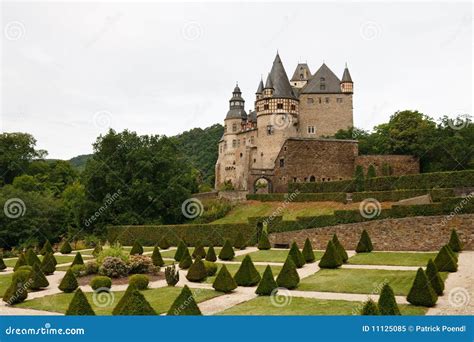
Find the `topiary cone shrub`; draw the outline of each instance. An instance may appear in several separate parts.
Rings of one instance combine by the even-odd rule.
[[[195,260],[198,257],[202,258],[202,259],[206,257],[206,252],[203,246],[199,241],[196,245],[194,250],[192,254],[192,256]]]
[[[267,265],[264,272],[261,280],[255,292],[258,295],[263,296],[267,296],[271,295],[274,291],[274,290],[278,288],[278,285],[274,278],[271,267]]]
[[[361,311],[361,315],[380,315],[380,313],[376,303],[371,299],[367,300],[369,301],[366,301]]]
[[[446,246],[446,248],[447,250],[451,256],[452,256],[456,263],[458,262],[458,258],[457,254],[453,251],[449,245],[448,243]]]
[[[365,184],[364,179],[364,171],[362,166],[361,165],[357,165],[355,170],[354,177],[355,190],[358,192],[364,191]]]
[[[232,292],[238,286],[234,279],[227,269],[227,268],[224,263],[221,268],[217,275],[216,279],[214,281],[212,287],[217,291],[228,293]]]
[[[175,254],[174,259],[179,262],[181,259],[185,249],[187,249],[187,247],[184,241],[180,240],[177,247]]]
[[[431,307],[435,305],[437,300],[437,296],[435,292],[431,286],[425,273],[421,267],[418,270],[412,286],[407,297],[408,302],[414,305],[420,306]]]
[[[430,283],[430,284],[437,295],[441,296],[443,294],[444,290],[444,283],[439,274],[436,266],[432,259],[429,259],[426,270],[426,275]]]
[[[12,278],[12,282],[5,292],[3,296],[3,301],[7,303],[8,305],[12,305],[23,302],[27,298],[28,294],[29,282],[28,282],[31,272],[27,270],[19,270],[14,273]]]
[[[316,259],[314,253],[312,245],[308,237],[305,241],[304,246],[302,252],[304,258],[306,263],[313,263],[315,260]]]
[[[300,281],[299,275],[298,274],[294,263],[292,257],[288,256],[276,280],[278,286],[288,289],[293,289],[297,287]]]
[[[141,244],[137,241],[135,241],[130,252],[130,255],[142,255],[143,253],[143,248]]]
[[[208,249],[205,259],[206,261],[215,262],[217,259],[214,247],[211,245]]]
[[[258,243],[258,249],[261,250],[267,250],[271,249],[271,245],[266,232],[262,231]]]
[[[293,242],[292,244],[288,255],[292,257],[296,267],[299,268],[303,267],[305,265],[305,261],[303,256],[296,243],[297,242]]]
[[[6,264],[4,262],[3,257],[4,256],[0,255],[0,270],[3,270],[7,268]]]
[[[80,315],[93,316],[96,314],[95,313],[92,308],[86,297],[80,288],[78,289],[77,289],[65,313],[65,315]]]
[[[27,264],[26,259],[24,254],[22,253],[21,253],[18,258],[13,269],[15,271],[16,271],[22,266],[28,265]]]
[[[84,262],[82,256],[80,252],[77,252],[74,259],[73,260],[72,265],[71,263],[71,267],[75,265],[84,265]]]
[[[348,260],[348,255],[345,249],[340,242],[336,234],[334,234],[332,240],[338,252],[341,257],[343,263],[346,263]]]
[[[193,263],[193,261],[188,251],[188,254],[184,256],[183,257],[179,263],[179,265],[180,269],[186,270],[184,269],[189,269]]]
[[[334,269],[337,268],[343,264],[340,254],[337,250],[332,240],[330,240],[327,245],[327,246],[326,250],[319,263],[319,267],[322,268]]]
[[[159,245],[160,248],[165,250],[170,248],[171,246],[171,245],[166,238],[167,237],[164,237],[160,240]]]
[[[150,304],[140,292],[133,286],[129,286],[122,299],[123,301],[122,303],[118,302],[117,306],[121,305],[116,311],[115,308],[113,313],[115,315],[125,315],[129,316],[144,315],[155,315],[157,314]]]
[[[240,232],[239,232],[234,242],[234,246],[236,249],[245,250],[247,246],[246,245],[246,241],[242,233]]]
[[[382,289],[379,297],[378,304],[378,308],[381,316],[382,315],[401,315],[398,306],[396,302],[395,296],[393,291],[389,284],[385,284]]]
[[[50,240],[46,240],[40,252],[40,254],[44,256],[45,255],[48,253],[53,253],[54,255],[54,251],[50,242],[48,241]]]
[[[92,254],[94,257],[98,257],[98,256],[103,250],[102,246],[99,244],[97,245],[96,245],[92,253]]]
[[[45,288],[49,286],[49,283],[47,279],[41,269],[39,264],[35,263],[32,267],[32,270],[30,274],[29,283],[29,288],[33,290],[38,290],[42,288]]]
[[[126,301],[128,300],[130,296],[130,292],[132,292],[132,290],[137,290],[132,287],[129,285],[126,290],[124,294],[112,311],[112,315],[118,315]]]
[[[449,242],[448,243],[453,252],[461,252],[462,248],[462,244],[460,240],[456,230],[454,229],[452,229]]]
[[[233,259],[235,255],[235,253],[231,244],[229,240],[225,240],[223,247],[220,252],[219,255],[219,259],[228,261]]]
[[[259,283],[261,279],[261,277],[259,273],[255,267],[249,255],[246,255],[243,260],[238,270],[234,276],[234,279],[239,286],[253,286]]]
[[[203,261],[204,265],[206,269],[207,275],[208,276],[214,276],[217,272],[217,268],[218,268],[216,263],[204,260]]]
[[[78,287],[78,283],[71,269],[68,269],[65,275],[61,281],[58,288],[62,291],[66,293],[70,293],[77,289]]]
[[[202,260],[198,257],[191,266],[188,271],[186,277],[189,281],[194,282],[202,282],[207,276],[207,271],[204,264]]]
[[[202,314],[189,287],[185,285],[179,295],[175,300],[168,311],[167,315],[173,316],[186,315],[202,315]]]
[[[72,252],[72,248],[70,244],[67,240],[65,240],[60,249],[60,253],[63,254],[70,254]]]
[[[456,272],[458,267],[457,263],[455,259],[451,253],[450,254],[449,247],[446,245],[441,248],[441,249],[435,258],[434,263],[436,267],[439,272]]]
[[[165,278],[168,285],[169,286],[175,286],[179,281],[179,270],[176,269],[175,264],[172,265],[165,268]]]
[[[37,264],[41,264],[41,262],[40,260],[32,248],[28,248],[25,255],[26,261],[29,266],[32,266],[37,263]]]
[[[364,229],[361,235],[360,239],[356,248],[356,252],[359,253],[367,253],[372,251],[373,250],[373,246],[369,235],[365,229]]]
[[[159,248],[156,246],[155,246],[151,257],[153,264],[154,265],[160,267],[164,265],[164,262],[161,255]]]

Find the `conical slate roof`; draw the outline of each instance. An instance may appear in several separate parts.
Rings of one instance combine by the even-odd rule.
[[[306,63],[299,63],[297,66],[291,79],[292,82],[300,81],[304,81],[308,80],[311,76],[311,73],[309,67]]]
[[[265,85],[265,89],[271,89],[269,88],[273,89],[273,87],[274,89],[273,84],[270,74],[268,74]]]
[[[302,94],[315,93],[341,93],[340,85],[340,81],[338,77],[323,63],[321,67],[318,70],[311,78],[301,92]]]
[[[295,98],[287,75],[279,55],[278,52],[274,61],[268,78],[267,79],[267,83],[270,81],[274,89],[273,96],[278,97]]]
[[[257,91],[256,90],[256,94],[262,94],[264,88],[263,81],[261,78]]]
[[[351,76],[347,67],[346,65],[341,82],[351,82],[351,83],[353,82]]]

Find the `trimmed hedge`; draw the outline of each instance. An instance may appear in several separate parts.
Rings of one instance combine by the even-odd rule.
[[[213,262],[217,261],[217,258],[214,247],[212,246],[213,245],[209,246],[205,259],[206,261]]]
[[[271,245],[269,239],[268,240],[268,235],[266,232],[262,232],[261,234],[257,245],[259,250],[267,250],[271,249]]]
[[[291,256],[288,256],[280,272],[277,277],[276,281],[279,287],[282,287],[288,289],[293,289],[297,287],[300,281],[299,275],[298,275],[296,267]]]
[[[249,255],[246,255],[243,260],[238,270],[234,276],[234,279],[239,286],[253,286],[259,283],[261,279],[261,277],[259,273],[255,267]]]
[[[378,302],[378,308],[381,316],[382,315],[401,315],[398,306],[396,302],[395,296],[393,291],[389,284],[385,284],[382,289],[380,295]]]
[[[60,283],[58,288],[62,291],[66,293],[70,293],[76,290],[79,286],[75,276],[74,275],[71,269],[69,268]]]
[[[429,259],[426,270],[426,275],[433,289],[436,293],[436,294],[440,296],[443,294],[444,290],[444,283],[440,276],[437,268],[432,259]]]
[[[456,258],[455,257],[450,250],[448,245],[444,245],[440,250],[434,260],[434,263],[436,267],[439,272],[456,272],[458,267]]]
[[[455,229],[452,229],[449,242],[448,243],[449,247],[451,248],[453,252],[460,252],[462,249],[462,244]]]
[[[198,257],[191,266],[188,271],[186,275],[186,277],[189,281],[194,282],[202,282],[207,276],[207,271],[204,264],[202,260]]]
[[[130,276],[128,280],[129,280],[129,286],[131,286],[137,289],[138,290],[144,290],[148,288],[149,280],[148,276],[147,276],[143,274],[135,274],[131,276]]]
[[[134,241],[132,248],[130,251],[130,255],[142,255],[144,250],[143,249],[142,245],[137,241]]]
[[[60,253],[63,254],[68,254],[72,252],[72,248],[69,242],[66,239],[62,245],[60,249]]]
[[[75,256],[71,265],[71,267],[75,265],[84,265],[84,262],[82,256],[80,252],[77,252]]]
[[[368,253],[372,251],[373,250],[373,246],[369,235],[367,231],[364,229],[361,234],[360,240],[359,241],[355,250],[357,254],[358,253]]]
[[[326,250],[320,261],[318,265],[319,265],[320,268],[325,268],[334,269],[340,267],[343,263],[342,258],[339,251],[337,249],[332,240],[329,240]]]
[[[97,290],[101,288],[106,288],[110,289],[112,286],[112,279],[106,276],[96,276],[91,280],[90,285],[93,290]]]
[[[302,253],[299,249],[298,244],[297,246],[296,242],[293,242],[289,251],[288,256],[291,256],[295,265],[297,268],[301,268],[306,264],[305,259]]]
[[[19,270],[14,272],[10,286],[8,287],[3,296],[3,301],[10,305],[13,305],[22,302],[27,298],[28,294],[28,281],[31,272],[27,270]]]
[[[219,254],[219,259],[222,260],[228,261],[233,259],[235,255],[232,245],[229,240],[226,240]]]
[[[271,268],[269,265],[267,265],[264,272],[261,280],[255,292],[257,295],[264,296],[268,296],[272,294],[278,287],[278,285],[274,278]]]
[[[29,266],[33,266],[35,264],[41,264],[41,262],[40,260],[32,248],[28,248],[25,254],[26,261]]]
[[[130,291],[127,290],[124,295],[121,302],[118,303],[117,306],[120,304],[119,310],[114,310],[113,315],[128,315],[132,316],[139,315],[156,315],[155,311],[150,304],[145,298],[137,289],[132,286],[129,286]]]
[[[419,268],[412,286],[407,297],[408,302],[414,305],[420,306],[431,307],[436,304],[438,298],[429,281],[425,273],[422,268]]]
[[[246,245],[246,241],[242,233],[240,232],[239,232],[234,242],[234,246],[236,249],[245,250],[247,246]]]
[[[332,240],[341,258],[343,263],[347,263],[349,257],[345,249],[338,239],[336,234],[334,234]]]
[[[43,246],[40,252],[40,254],[44,256],[45,255],[48,253],[53,253],[54,255],[54,251],[50,242],[48,241],[50,240],[46,240],[46,241]]]
[[[6,269],[7,267],[5,263],[4,262],[3,257],[0,253],[0,271]]]
[[[155,246],[151,257],[152,261],[154,265],[159,267],[164,266],[164,262],[161,255],[159,247]]]
[[[346,192],[334,192],[332,193],[300,193],[292,197],[291,202],[309,202],[328,201],[332,201],[344,203],[346,200]],[[264,202],[269,202],[273,201],[282,202],[287,201],[290,194],[286,193],[273,193],[269,194],[247,194],[247,200],[254,200]]]
[[[212,287],[217,291],[228,293],[232,292],[233,290],[237,288],[237,284],[232,276],[227,269],[227,268],[224,263],[221,268],[216,278],[213,283]]]
[[[371,299],[370,299],[366,301],[361,311],[361,315],[380,315],[380,312],[378,307],[376,303]]]
[[[191,291],[186,284],[179,295],[175,300],[166,315],[171,315],[175,316],[182,315],[202,315],[202,314],[199,308]]]
[[[96,314],[95,313],[92,308],[86,297],[80,288],[75,292],[75,293],[65,313],[65,315],[84,315],[93,316]]]
[[[315,261],[315,257],[312,245],[309,239],[310,238],[306,238],[302,252],[304,258],[306,263],[312,263]]]
[[[32,266],[32,270],[30,274],[29,283],[29,288],[33,290],[38,290],[42,288],[45,288],[49,286],[49,282],[45,276],[41,269],[40,264],[36,263]]]
[[[15,271],[17,271],[20,267],[28,265],[27,264],[27,263],[25,255],[22,253],[21,253],[18,258],[13,269]]]
[[[430,194],[434,201],[440,201],[441,198],[454,196],[454,189],[434,189],[430,190],[422,189],[404,189],[402,190],[380,191],[376,191],[358,192],[352,193],[352,202],[359,202],[364,200],[368,198],[374,198],[381,202],[395,202],[404,199],[423,195]]]

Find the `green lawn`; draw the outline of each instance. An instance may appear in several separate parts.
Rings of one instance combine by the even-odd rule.
[[[289,251],[288,249],[272,249],[270,250],[261,250],[247,254],[251,257],[252,261],[257,262],[279,262],[284,263],[288,255]],[[317,261],[321,258],[324,253],[319,251],[314,251],[315,256]],[[238,261],[242,261],[246,255],[240,255],[242,256],[237,256],[234,260]]]
[[[70,253],[72,254],[66,255],[57,255],[53,256],[56,258],[58,264],[72,262],[76,254]],[[16,263],[18,258],[7,260],[4,261],[7,267],[14,267]],[[84,260],[88,260],[93,258],[91,257],[87,257],[81,254],[83,259]],[[42,260],[43,256],[39,255],[39,259]]]
[[[225,264],[228,270],[231,274],[233,277],[235,274],[238,270],[240,266],[240,264]],[[272,271],[274,276],[277,276],[280,271],[282,267],[280,266],[271,266]],[[256,268],[258,272],[262,275],[266,267],[266,265],[255,265]],[[205,281],[207,283],[213,283],[216,277],[216,276],[212,276],[214,277],[207,277]],[[218,270],[216,274],[218,273],[223,264],[218,263]]]
[[[69,304],[74,294],[72,293],[62,293],[60,294],[52,295],[26,301],[16,305],[16,307],[27,308],[63,313],[67,310]],[[142,292],[154,309],[159,313],[163,313],[167,311],[182,289],[178,287],[163,287],[165,288],[149,289]],[[92,293],[85,293],[90,303],[96,314],[101,315],[110,315],[114,306],[115,306],[123,295],[123,291],[119,292],[114,292],[114,301],[109,306],[103,307],[99,307],[94,304],[92,297]],[[221,295],[219,292],[213,290],[201,289],[192,289],[193,294],[198,303]]]
[[[163,258],[174,258],[176,251],[176,249],[172,249],[174,250],[162,250],[160,251]],[[214,247],[215,252],[217,257],[221,249],[221,247]],[[188,247],[190,253],[193,253],[194,249],[194,247]],[[205,247],[206,252],[207,254],[208,247]]]
[[[143,248],[144,252],[148,252],[153,251],[154,247],[152,246],[143,246]],[[132,248],[132,246],[123,246],[123,248],[124,250],[129,252]]]
[[[3,275],[0,271],[0,296],[4,296],[3,295],[6,290],[10,285],[12,277],[12,273],[7,274]]]
[[[218,314],[221,315],[354,315],[363,304],[361,302],[357,302],[338,300],[325,300],[308,298],[292,297],[288,305],[281,306],[276,306],[272,304],[269,296],[261,296],[249,301],[237,305]],[[402,315],[425,315],[427,309],[422,307],[418,307],[410,305],[399,305]]]
[[[406,253],[384,252],[372,252],[370,253],[359,253],[355,255],[349,259],[349,264],[382,265],[407,266],[426,266],[429,259],[434,259],[438,253]]]
[[[384,282],[389,283],[396,295],[407,295],[415,277],[417,271],[404,271],[357,269],[337,269],[333,270],[323,269],[313,275],[303,279],[297,289],[300,290],[330,292],[357,293],[367,294],[376,293],[380,290]],[[447,278],[447,273],[442,272],[440,277]]]

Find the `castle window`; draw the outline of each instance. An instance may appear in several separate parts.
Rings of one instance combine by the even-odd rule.
[[[330,98],[328,97],[326,97],[325,100],[326,103],[329,103],[330,102]]]
[[[325,84],[320,84],[320,90],[326,90],[326,88]]]
[[[287,151],[287,146],[284,146],[284,151]]]
[[[251,136],[251,140],[250,138],[251,141],[251,144],[254,144],[254,136]]]
[[[237,141],[234,139],[232,142],[232,147],[235,148],[237,144]]]
[[[315,176],[311,176],[310,178],[310,182],[315,182]]]
[[[291,105],[291,110],[294,111],[296,110],[296,106],[295,105]]]
[[[235,123],[233,123],[232,127],[232,131],[235,132],[237,131],[237,124]]]
[[[269,105],[268,104],[264,104],[264,110],[268,110],[269,109]]]
[[[295,177],[293,177],[293,182],[296,183],[297,182],[297,178]]]
[[[307,98],[307,103],[310,104],[314,103],[314,99],[312,98]]]
[[[244,157],[243,156],[242,152],[241,154],[240,152],[240,158]]]
[[[281,158],[279,162],[280,162],[280,167],[283,168],[285,164],[284,158]]]
[[[259,109],[259,106],[256,106],[256,110],[258,113]]]
[[[274,131],[273,126],[271,125],[267,125],[267,135],[272,135]]]
[[[320,105],[322,102],[322,101],[321,97],[318,98]]]
[[[323,77],[321,77],[320,80],[320,82],[325,82],[325,78]]]
[[[304,176],[304,182],[308,181],[307,180],[306,176],[305,178]]]
[[[313,126],[308,126],[308,130],[307,128],[308,134],[315,134],[315,127]]]
[[[224,128],[224,132],[227,132],[227,125],[225,125]]]
[[[253,159],[253,163],[256,163],[256,159]]]
[[[343,99],[341,98],[337,98],[337,103],[342,103],[343,101]]]
[[[227,141],[224,141],[224,150],[228,149],[227,148]]]
[[[278,103],[277,105],[277,109],[283,109],[283,103]]]
[[[237,142],[237,147],[240,147],[240,139],[238,139]]]
[[[236,163],[234,159],[233,164],[234,166]]]

